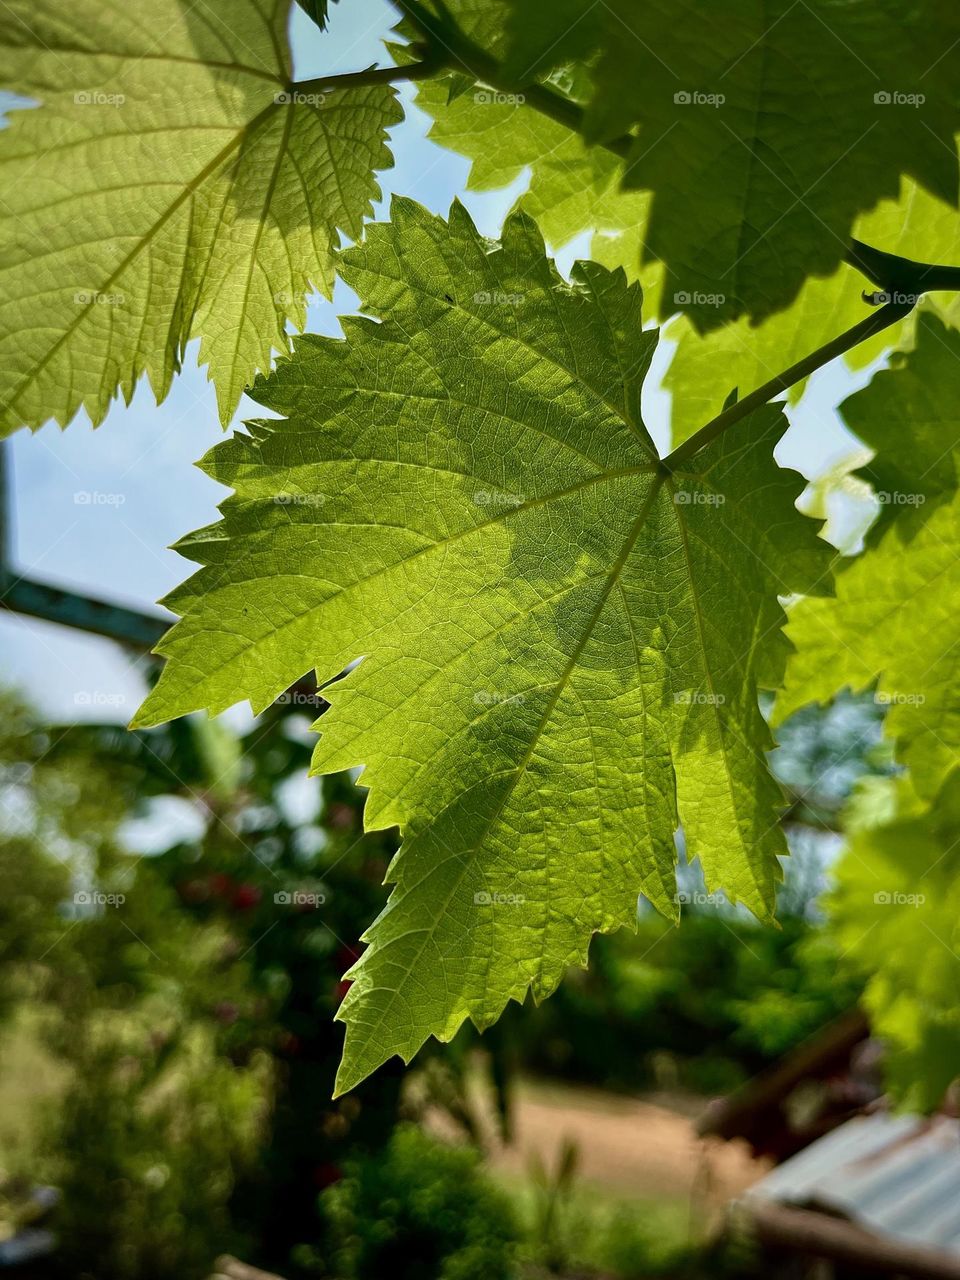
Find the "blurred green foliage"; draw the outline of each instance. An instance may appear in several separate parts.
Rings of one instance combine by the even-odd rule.
[[[555,997],[534,1011],[511,1012],[511,1032],[520,1039],[519,1056],[532,1068],[615,1089],[680,1088],[707,1095],[732,1089],[856,1003],[860,985],[855,974],[837,970],[838,949],[819,927],[799,917],[784,918],[781,930],[764,929],[732,913],[686,910],[679,929],[650,914],[639,921],[639,938],[625,933],[594,939],[589,970],[570,973]]]
[[[595,938],[589,971],[572,971],[552,1001],[509,1013],[482,1038],[466,1027],[450,1046],[430,1045],[408,1072],[396,1060],[346,1098],[330,1101],[342,1034],[333,1019],[364,929],[385,902],[383,881],[395,844],[393,833],[362,833],[362,792],[347,775],[307,780],[317,695],[293,693],[240,734],[203,719],[134,735],[116,725],[44,726],[13,696],[2,697],[0,720],[0,1018],[23,1040],[22,1010],[29,1005],[31,1051],[44,1056],[37,1087],[48,1091],[47,1112],[16,1141],[0,1104],[0,1132],[9,1187],[51,1181],[62,1191],[58,1252],[42,1275],[84,1280],[201,1280],[225,1250],[292,1280],[380,1277],[456,1280],[514,1275],[516,1262],[548,1269],[585,1266],[614,1276],[637,1277],[700,1265],[654,1213],[596,1201],[569,1178],[561,1188],[545,1170],[513,1197],[519,1221],[485,1180],[472,1150],[444,1147],[404,1123],[439,1109],[475,1145],[490,1135],[469,1087],[481,1049],[505,1128],[512,1074],[523,1069],[635,1092],[651,1087],[714,1093],[734,1087],[856,1001],[861,980],[856,967],[838,966],[838,944],[820,927],[813,904],[822,884],[822,848],[808,843],[859,776],[890,771],[886,759],[868,760],[880,722],[860,704],[823,730],[800,721],[783,767],[797,806],[793,865],[782,897],[783,929],[767,930],[722,903],[704,902],[695,868],[685,868],[682,928],[641,910],[638,933]],[[9,1196],[3,1216],[15,1225],[20,1211]]]
[[[65,1068],[65,1081],[51,1098],[40,1148],[7,1153],[7,1171],[60,1187],[58,1274],[102,1280],[199,1280],[224,1249],[290,1276],[331,1273],[318,1262],[333,1248],[319,1194],[342,1177],[347,1160],[373,1157],[388,1142],[402,1111],[399,1064],[345,1099],[330,1101],[342,1034],[332,1017],[346,987],[342,975],[359,954],[361,930],[379,908],[392,838],[361,833],[360,793],[347,777],[308,781],[309,722],[290,705],[270,712],[239,738],[205,719],[135,736],[113,725],[43,728],[14,698],[6,697],[0,746],[0,870],[14,888],[0,897],[0,962],[6,1014],[29,1002],[47,1053]],[[463,1091],[463,1054],[437,1052],[429,1075],[464,1128],[472,1123]],[[149,855],[130,856],[131,821],[153,847]]]
[[[508,1280],[515,1275],[517,1231],[510,1204],[503,1193],[492,1188],[480,1174],[477,1154],[469,1148],[442,1147],[415,1128],[397,1129],[380,1157],[351,1162],[345,1178],[322,1194],[333,1226],[337,1274],[363,1280]]]
[[[846,964],[860,973],[866,984],[864,1002],[874,1033],[884,1041],[886,1078],[892,1096],[903,1108],[927,1113],[939,1107],[949,1086],[960,1076],[960,1001],[956,996],[960,938],[960,773],[953,771],[930,807],[918,798],[907,777],[860,787],[846,813],[850,841],[836,869],[836,881],[829,898],[831,930],[844,950]]]

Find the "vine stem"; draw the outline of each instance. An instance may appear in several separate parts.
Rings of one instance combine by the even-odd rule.
[[[904,301],[917,301],[922,293],[933,291],[955,291],[960,289],[960,267],[918,262],[881,251],[853,238],[843,259],[880,287],[885,296],[881,300],[895,300],[898,293]]]
[[[416,81],[431,78],[447,68],[446,60],[438,55],[431,54],[419,61],[399,66],[375,67],[359,72],[340,73],[290,83],[290,92],[299,94],[320,93],[327,90],[405,81]]]
[[[852,327],[725,409],[684,441],[663,460],[663,466],[671,471],[686,462],[730,427],[837,357],[903,319],[913,308],[914,302],[889,302]]]

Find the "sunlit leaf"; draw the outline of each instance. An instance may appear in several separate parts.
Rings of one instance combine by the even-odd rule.
[[[690,856],[700,856],[708,883],[769,918],[784,845],[777,818],[781,796],[763,760],[771,741],[758,707],[758,685],[777,682],[785,657],[778,593],[815,589],[825,574],[826,549],[794,505],[802,483],[771,460],[785,420],[776,406],[761,410],[675,475],[664,472],[640,415],[641,386],[658,338],[642,324],[640,288],[594,264],[581,264],[567,285],[546,258],[536,225],[523,213],[510,218],[500,245],[483,240],[459,206],[448,223],[397,200],[390,225],[370,227],[364,245],[343,254],[343,271],[371,318],[345,319],[346,342],[307,336],[254,395],[280,416],[217,448],[206,464],[211,475],[234,488],[219,524],[187,538],[180,549],[204,567],[166,602],[182,618],[162,644],[168,665],[139,717],[146,724],[204,706],[216,712],[245,697],[259,710],[309,668],[327,683],[360,657],[358,666],[323,692],[330,702],[314,764],[324,772],[364,764],[368,827],[402,826],[405,841],[388,875],[395,886],[341,1010],[349,1029],[340,1086],[347,1089],[395,1052],[408,1059],[430,1033],[448,1039],[468,1015],[481,1026],[494,1021],[508,1000],[550,993],[570,963],[585,960],[591,934],[634,921],[638,892],[674,914],[674,830],[682,822]]]
[[[200,6],[157,0],[147,7],[94,0],[9,0],[0,29],[0,69],[5,85],[41,105],[12,113],[9,128],[0,132],[0,219],[5,247],[0,262],[0,431],[70,420],[82,406],[98,424],[118,390],[128,401],[145,371],[159,400],[165,396],[190,338],[201,337],[200,360],[209,364],[222,419],[227,422],[255,371],[269,367],[272,351],[288,349],[287,323],[304,327],[307,297],[314,287],[330,295],[339,229],[357,237],[379,191],[373,172],[390,165],[384,130],[402,118],[391,86],[344,87],[319,94],[291,92],[286,30],[290,0],[263,9],[253,0],[207,0]]]

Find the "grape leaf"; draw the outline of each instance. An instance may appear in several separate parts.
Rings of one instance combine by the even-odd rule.
[[[734,320],[718,331],[701,336],[689,311],[689,294],[675,295],[681,313],[666,326],[664,336],[678,345],[664,378],[664,386],[672,395],[671,437],[674,448],[718,413],[733,388],[744,396],[868,314],[862,298],[863,277],[851,267],[843,266],[827,280],[809,279],[790,308],[769,317],[760,326],[752,326],[747,319]],[[806,387],[802,382],[790,389],[789,403],[797,403]],[[893,343],[888,331],[870,344],[882,351],[884,342]]]
[[[865,389],[847,399],[840,410],[846,424],[875,454],[860,470],[858,474],[872,484],[882,502],[877,528],[883,531],[890,522],[899,520],[907,532],[926,521],[942,501],[951,499],[958,489],[958,465],[960,461],[960,335],[931,312],[918,313],[915,346],[909,353],[894,353],[890,369],[879,372]]]
[[[732,387],[745,394],[863,318],[867,313],[862,298],[864,279],[854,268],[844,265],[829,279],[808,279],[790,310],[772,316],[757,327],[742,319],[706,336],[699,335],[693,322],[684,314],[669,324],[664,336],[678,344],[663,384],[673,393],[672,436],[674,447],[720,411]],[[960,260],[960,220],[956,210],[905,179],[898,201],[885,201],[858,220],[854,233],[860,240],[914,260],[950,263]],[[889,347],[909,348],[914,344],[918,311],[913,311],[899,324],[845,354],[849,366],[861,369]],[[933,293],[922,304],[952,323],[956,319],[958,303],[954,294]],[[790,399],[795,403],[803,393],[804,383],[792,390]]]
[[[876,698],[889,708],[886,725],[897,741],[900,761],[911,767],[917,792],[929,799],[960,762],[960,657],[956,639],[955,603],[960,586],[960,495],[956,484],[960,451],[960,335],[928,313],[919,320],[916,349],[898,357],[897,367],[877,373],[868,387],[848,399],[840,409],[849,426],[878,453],[860,474],[872,479],[882,501],[878,533],[868,539],[868,549],[837,575],[835,599],[801,600],[790,612],[788,634],[794,645],[783,690],[777,701],[778,720],[809,701],[825,702],[843,685],[859,691],[878,679]]]
[[[328,0],[297,0],[297,5],[322,29],[326,28],[328,17]]]
[[[960,1004],[955,997],[960,933],[960,879],[956,836],[960,819],[960,772],[952,773],[929,809],[918,804],[904,778],[882,784],[896,801],[896,813],[885,821],[859,824],[834,870],[835,886],[827,900],[829,927],[837,938],[845,958],[868,976],[864,998],[873,1031],[884,1043],[887,1082],[901,1106],[927,1113],[941,1104],[945,1090],[960,1072]]]
[[[582,59],[592,51],[601,46],[607,34],[602,5],[583,5],[580,0],[554,0],[548,5],[522,5],[513,0],[509,0],[509,9],[501,26],[505,47],[503,52],[506,74],[520,82],[547,75],[550,71]],[[458,0],[469,5],[472,0]]]
[[[641,288],[595,264],[581,262],[567,285],[546,257],[537,225],[522,211],[508,219],[501,244],[484,241],[459,205],[448,223],[398,199],[389,225],[369,226],[364,245],[341,254],[341,272],[363,301],[367,317],[344,319],[346,342],[307,335],[253,395],[283,419],[263,421],[212,451],[206,470],[236,491],[223,505],[223,522],[187,538],[180,549],[203,567],[166,602],[181,618],[161,645],[168,664],[137,719],[146,725],[204,706],[215,712],[247,697],[257,711],[311,667],[325,684],[362,657],[363,661],[330,687],[314,768],[326,772],[364,764],[367,827],[402,826],[405,841],[388,874],[395,886],[341,1009],[349,1030],[339,1088],[349,1088],[395,1052],[409,1059],[430,1033],[447,1040],[467,1016],[487,1026],[509,1000],[550,993],[570,963],[585,960],[590,935],[634,921],[638,891],[674,915],[674,832],[679,820],[710,884],[769,918],[784,844],[777,820],[781,797],[762,756],[772,742],[758,708],[757,684],[777,682],[785,657],[778,593],[813,588],[826,572],[827,549],[794,505],[802,483],[771,460],[786,421],[778,407],[764,408],[674,476],[663,471],[640,416],[640,393],[658,336],[641,330]]]
[[[529,169],[529,186],[519,202],[535,218],[549,243],[558,250],[585,231],[595,233],[592,256],[610,267],[623,266],[630,278],[639,278],[643,235],[649,206],[648,193],[621,191],[622,163],[608,151],[588,147],[579,136],[511,95],[476,87],[449,103],[445,79],[418,84],[417,103],[433,120],[428,136],[434,141],[472,160],[467,189],[481,191],[507,187]],[[650,311],[657,312],[662,268],[654,263],[643,271],[644,295]]]
[[[875,548],[868,550],[837,577],[836,600],[802,601],[791,611],[788,634],[796,648],[777,707],[778,720],[810,701],[826,702],[844,685],[860,691],[878,679],[876,699],[889,708],[885,726],[898,743],[898,759],[913,770],[917,790],[929,797],[960,759],[960,655],[957,651],[955,603],[960,585],[960,497],[955,496],[922,522],[916,512],[896,518]]]
[[[807,276],[831,274],[839,264],[856,218],[883,197],[895,198],[903,174],[956,206],[959,169],[953,135],[960,126],[960,100],[949,52],[960,39],[960,11],[953,6],[903,5],[896,0],[775,0],[760,6],[749,0],[723,0],[706,8],[692,0],[608,0],[575,18],[577,7],[564,0],[555,14],[531,16],[531,5],[512,0],[510,68],[517,74],[542,76],[573,57],[594,66],[595,93],[588,103],[584,129],[588,141],[605,142],[635,132],[627,157],[626,185],[655,193],[646,239],[649,253],[667,263],[666,299],[679,292],[700,299],[687,313],[701,333],[746,313],[756,322],[791,303]]]
[[[0,268],[0,431],[70,420],[82,405],[98,424],[118,388],[129,402],[139,376],[145,371],[159,400],[165,396],[189,338],[201,336],[200,359],[208,363],[225,423],[255,371],[269,367],[272,349],[289,350],[286,323],[305,326],[307,296],[314,285],[330,295],[339,228],[356,238],[379,190],[372,173],[391,164],[384,130],[402,118],[392,88],[380,85],[343,88],[310,97],[289,93],[288,0],[270,6],[269,17],[254,0],[209,0],[194,9],[173,0],[156,0],[145,13],[130,5],[84,0],[65,6],[52,0],[9,0],[0,37],[0,69],[7,87],[40,102],[39,108],[16,111],[0,138],[0,215],[6,247]]]

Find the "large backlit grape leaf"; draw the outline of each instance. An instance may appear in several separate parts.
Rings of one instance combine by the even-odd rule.
[[[404,843],[388,875],[394,886],[340,1013],[349,1026],[340,1088],[349,1088],[395,1052],[409,1060],[429,1033],[447,1040],[468,1015],[481,1027],[495,1020],[508,1000],[550,993],[570,963],[585,960],[591,934],[634,921],[638,892],[674,914],[674,833],[679,821],[709,883],[768,918],[785,844],[777,822],[781,797],[763,759],[771,740],[758,708],[758,683],[776,683],[785,658],[778,593],[814,588],[824,575],[827,549],[795,507],[800,480],[771,461],[785,418],[776,406],[759,411],[674,476],[662,470],[639,412],[641,386],[658,338],[641,326],[641,288],[595,264],[581,263],[567,285],[548,260],[534,221],[521,212],[508,219],[502,243],[484,241],[459,205],[447,223],[408,201],[394,201],[391,224],[369,227],[365,244],[341,255],[342,271],[369,314],[344,320],[345,342],[307,335],[253,395],[282,419],[264,421],[212,451],[206,470],[234,490],[219,523],[185,540],[181,551],[204,567],[166,601],[182,618],[161,645],[168,664],[138,719],[146,725],[204,706],[217,712],[246,697],[258,711],[311,667],[323,683],[363,659],[331,688],[314,765],[322,772],[365,764],[367,827],[402,826]]]
[[[901,174],[911,177],[947,202],[957,203],[958,167],[953,137],[960,124],[960,92],[950,52],[960,40],[960,10],[951,5],[902,4],[899,0],[724,0],[708,5],[688,0],[612,0],[587,8],[564,2],[552,14],[532,16],[530,3],[512,0],[512,50],[508,60],[515,75],[543,75],[574,57],[594,63],[594,94],[588,104],[584,129],[588,140],[602,142],[636,132],[627,157],[626,185],[655,193],[646,238],[647,251],[667,264],[666,299],[678,292],[705,299],[689,311],[701,332],[747,313],[755,322],[791,303],[807,276],[831,274],[839,264],[856,218],[883,197],[896,198]]]
[[[916,790],[929,799],[960,760],[960,646],[957,642],[956,603],[960,594],[960,496],[957,489],[957,468],[960,457],[960,335],[930,314],[921,317],[915,350],[897,357],[896,367],[878,373],[867,388],[848,399],[841,408],[846,422],[877,454],[860,474],[872,480],[882,504],[877,534],[868,538],[868,548],[837,576],[835,598],[800,601],[791,611],[788,633],[795,646],[776,711],[780,719],[808,701],[825,701],[846,684],[858,691],[878,679],[877,699],[889,708],[887,727],[897,740],[899,758],[912,768]]]
[[[945,1090],[960,1073],[960,1002],[956,997],[960,955],[960,773],[953,772],[929,809],[918,805],[904,779],[881,783],[883,792],[892,793],[897,812],[883,821],[859,822],[834,870],[835,886],[828,898],[829,927],[838,939],[847,964],[853,964],[868,977],[864,998],[873,1031],[885,1044],[885,1076],[900,1105],[926,1112],[940,1106]],[[881,795],[881,807],[889,807],[886,798]]]
[[[680,316],[665,329],[665,336],[679,345],[665,377],[665,386],[673,393],[672,438],[675,446],[718,412],[733,387],[745,394],[868,315],[861,293],[871,287],[854,268],[844,265],[829,279],[808,279],[790,310],[775,314],[756,327],[743,318],[703,337],[679,303]],[[859,219],[855,227],[856,238],[886,251],[920,261],[960,264],[960,216],[957,209],[935,198],[913,182],[904,181],[897,201],[886,200]],[[848,364],[860,369],[889,347],[910,347],[915,339],[918,311],[913,312],[897,325],[854,348],[844,356]],[[922,304],[953,323],[957,314],[956,293],[931,293]],[[791,392],[794,401],[803,393],[802,383]]]
[[[103,0],[8,0],[0,27],[0,72],[7,87],[41,104],[15,113],[0,135],[0,214],[4,246],[0,263],[0,432],[53,419],[64,425],[82,406],[99,423],[117,389],[129,400],[140,374],[146,372],[159,399],[165,395],[190,337],[201,337],[200,359],[208,363],[225,421],[256,370],[269,367],[272,350],[288,350],[287,321],[302,329],[312,286],[331,293],[338,228],[355,237],[379,192],[373,173],[391,163],[384,130],[402,118],[392,88],[383,85],[343,88],[312,96],[289,94],[288,0],[264,6],[253,0],[206,0],[200,5],[158,0],[147,6]]]

